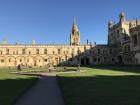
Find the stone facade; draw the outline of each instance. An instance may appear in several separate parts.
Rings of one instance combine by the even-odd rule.
[[[7,67],[16,66],[20,64],[24,66],[31,67],[42,67],[50,65],[76,65],[81,62],[79,62],[80,57],[79,56],[77,60],[77,55],[85,52],[85,48],[87,50],[91,48],[91,45],[87,44],[83,45],[80,44],[80,33],[77,26],[76,22],[74,21],[72,28],[72,30],[70,36],[70,45],[65,45],[43,44],[45,45],[36,44],[34,40],[32,44],[21,45],[23,44],[8,44],[5,40],[0,46],[0,67]]]
[[[56,65],[54,66],[63,65],[78,65],[76,64],[84,65],[88,65],[107,64],[105,65],[112,64],[120,64],[135,65],[140,64],[140,21],[137,20],[127,21],[124,13],[120,13],[119,18],[119,22],[115,24],[111,21],[108,24],[108,44],[104,45],[97,44],[99,45],[89,43],[85,44],[80,44],[80,34],[76,21],[74,21],[70,35],[70,45],[59,45],[43,44],[45,45],[36,44],[34,40],[32,44],[21,45],[23,44],[8,44],[5,40],[0,46],[0,67],[13,67],[18,65],[19,64],[29,67],[45,67],[49,65]]]
[[[135,65],[140,64],[140,21],[136,19],[134,20],[127,21],[125,17],[125,14],[124,13],[120,13],[119,18],[119,22],[115,24],[112,24],[114,23],[110,21],[108,24],[108,45],[115,45],[117,49],[116,52],[116,56],[119,57],[115,59],[118,59],[118,63],[126,64],[129,65],[133,65],[131,64]]]

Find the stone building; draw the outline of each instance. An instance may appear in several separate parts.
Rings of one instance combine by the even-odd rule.
[[[77,65],[77,63],[80,63],[79,58],[77,59],[75,58],[77,55],[82,53],[85,52],[85,48],[87,50],[91,48],[91,45],[87,44],[83,45],[80,44],[80,33],[78,29],[78,27],[75,21],[74,21],[70,35],[70,45],[64,45],[44,44],[36,44],[34,40],[32,44],[24,44],[26,45],[20,44],[9,44],[5,41],[1,44],[0,45],[0,66],[3,67],[7,67],[16,66],[19,64],[23,65],[24,66],[37,67],[41,67],[51,65],[62,65],[60,64],[67,65]]]
[[[62,65],[78,65],[76,64],[85,65],[91,65],[104,64],[108,65],[109,64],[114,64],[112,65],[118,64],[135,65],[140,64],[140,22],[138,19],[127,21],[124,13],[120,13],[119,16],[119,22],[117,23],[113,23],[112,21],[108,22],[108,43],[103,45],[104,44],[92,44],[87,42],[87,44],[80,44],[80,32],[77,25],[75,20],[74,20],[72,28],[70,35],[70,44],[68,45],[40,44],[36,44],[34,40],[32,44],[8,44],[6,40],[1,44],[0,45],[0,67],[7,67],[16,66],[20,64],[24,66],[37,67],[45,67],[49,65],[53,65],[57,66]]]
[[[127,21],[125,17],[125,14],[123,12],[119,14],[119,22],[115,24],[114,25],[112,21],[111,20],[108,24],[108,45],[115,45],[117,50],[116,51],[116,62],[122,64],[129,64],[127,65],[136,64],[140,64],[140,28],[139,24],[140,26],[140,21],[136,19],[134,20],[129,20]]]

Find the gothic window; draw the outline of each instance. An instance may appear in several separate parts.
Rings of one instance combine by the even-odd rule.
[[[60,49],[58,49],[58,54],[60,54]]]
[[[44,49],[44,54],[47,54],[47,49]]]
[[[112,49],[110,49],[110,54],[112,54]]]
[[[138,39],[136,33],[133,37],[133,45],[136,46],[138,45]]]
[[[94,62],[96,62],[96,58],[94,58]]]
[[[29,56],[31,53],[31,51],[29,51]]]
[[[124,47],[124,52],[129,52],[130,50],[130,45],[128,45]]]
[[[0,55],[2,55],[2,51],[0,51]]]
[[[11,62],[11,59],[9,59],[9,62]]]
[[[105,56],[104,58],[104,62],[106,62],[107,58]]]
[[[6,54],[9,54],[9,49],[6,49]]]
[[[98,54],[100,54],[100,49],[98,49]]]
[[[20,59],[20,62],[22,62],[22,59]]]
[[[13,54],[15,54],[15,51],[13,51]]]
[[[4,63],[4,59],[1,59],[1,63]]]
[[[44,59],[44,62],[47,62],[47,59]]]
[[[24,56],[25,53],[25,49],[22,49],[22,53]]]
[[[92,51],[93,56],[94,55],[94,51]]]
[[[53,53],[54,54],[55,54],[54,50]]]
[[[28,57],[27,62],[29,62],[29,58]]]
[[[98,62],[100,62],[100,58],[98,58]]]
[[[39,49],[36,49],[36,54],[39,54]]]
[[[119,30],[117,30],[117,35],[119,35]]]

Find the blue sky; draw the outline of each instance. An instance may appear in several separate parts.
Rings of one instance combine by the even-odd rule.
[[[92,42],[96,41],[99,45],[100,42],[102,44],[107,43],[107,24],[109,20],[115,21],[116,23],[119,19],[118,18],[118,14],[122,11],[124,11],[127,19],[139,18],[140,20],[140,8],[139,3],[140,5],[140,0],[0,0],[0,41],[1,41],[6,38],[10,43],[31,43],[33,39],[35,39],[37,43],[41,43],[47,44],[51,43],[60,44],[69,44],[69,37],[74,17],[76,17],[77,22],[81,35],[81,43],[85,43],[87,39]]]

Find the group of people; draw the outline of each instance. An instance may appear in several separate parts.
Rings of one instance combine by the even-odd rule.
[[[49,64],[48,67],[48,71],[51,72],[52,72],[53,69],[54,71],[54,66],[53,66]],[[20,71],[21,71],[21,64],[18,64],[17,66],[17,70]],[[80,64],[77,64],[77,68],[76,71],[79,72],[80,72]],[[64,70],[66,70],[66,66],[64,66]]]

